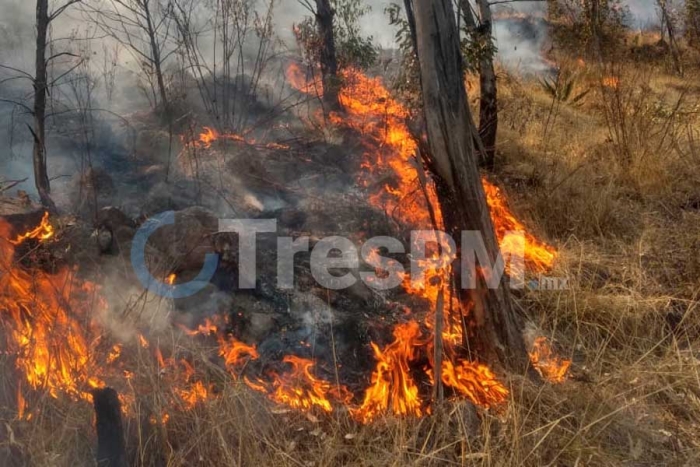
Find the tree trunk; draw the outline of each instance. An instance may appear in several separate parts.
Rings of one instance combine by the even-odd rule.
[[[498,123],[497,87],[495,69],[493,63],[492,46],[493,42],[492,31],[492,20],[490,6],[487,0],[477,0],[480,8],[482,24],[478,27],[468,0],[460,0],[460,8],[463,18],[472,38],[483,48],[489,48],[481,56],[479,66],[481,96],[480,97],[480,115],[478,132],[483,148],[478,149],[483,152],[480,162],[483,167],[490,170],[494,169]]]
[[[33,84],[34,90],[34,121],[33,136],[34,140],[33,153],[33,161],[35,185],[42,204],[48,209],[55,210],[55,206],[50,197],[50,183],[47,170],[45,131],[47,80],[47,70],[46,53],[48,29],[50,21],[48,10],[48,0],[37,0],[36,9],[36,27],[37,31],[35,65],[35,75]]]
[[[162,70],[162,66],[160,53],[160,49],[158,45],[156,35],[157,33],[154,26],[150,10],[150,0],[143,0],[143,7],[144,13],[146,20],[146,32],[149,38],[150,45],[154,68],[156,75],[158,90],[160,95],[162,110],[168,113],[168,100]]]
[[[678,75],[683,76],[683,71],[682,62],[677,41],[676,39],[675,28],[670,15],[669,16],[667,1],[665,0],[657,0],[657,4],[662,14],[662,22],[665,26],[669,37],[669,48],[674,64],[675,69]]]
[[[498,108],[496,75],[493,60],[493,50],[492,18],[490,6],[487,0],[478,0],[481,18],[481,25],[479,29],[480,42],[483,46],[488,48],[487,52],[482,54],[480,61],[480,87],[481,91],[480,108],[479,133],[486,151],[485,166],[490,169],[494,168],[497,137],[498,121]]]
[[[415,18],[417,52],[420,64],[425,119],[429,144],[433,159],[430,164],[435,179],[447,231],[456,238],[461,238],[461,231],[481,231],[490,263],[495,264],[499,249],[484,192],[473,143],[471,117],[462,76],[462,58],[452,4],[447,0],[405,0],[411,3]],[[502,279],[497,289],[488,289],[484,276],[479,274],[476,290],[464,290],[460,292],[463,300],[470,300],[473,305],[470,317],[470,330],[474,332],[472,339],[480,357],[487,361],[498,361],[504,366],[515,371],[524,372],[527,367],[528,358],[522,335],[522,322],[513,310],[509,292]],[[478,264],[487,274],[492,265]]]
[[[339,108],[338,88],[339,86],[337,74],[338,70],[333,27],[333,20],[334,12],[330,4],[330,0],[316,0],[317,9],[316,14],[316,20],[319,33],[322,43],[320,53],[320,62],[323,81],[324,97],[324,101],[329,110],[334,110]]]

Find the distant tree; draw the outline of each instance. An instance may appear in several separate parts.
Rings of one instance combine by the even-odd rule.
[[[175,25],[178,47],[179,68],[178,72],[181,84],[193,77],[206,109],[213,121],[223,130],[241,132],[246,128],[253,115],[248,106],[255,103],[261,90],[262,78],[273,57],[278,55],[280,43],[274,33],[274,11],[280,0],[259,1],[255,0],[219,0],[215,2],[203,2],[199,0],[172,0],[172,14]],[[209,53],[212,46],[216,53]]]
[[[399,48],[400,56],[399,72],[394,81],[394,90],[414,113],[422,104],[420,88],[420,71],[418,66],[418,62],[412,35],[412,29],[406,16],[403,12],[401,6],[395,3],[391,3],[384,11],[389,16],[390,25],[396,28],[395,38]]]
[[[37,34],[35,52],[35,74],[33,79],[34,97],[33,113],[34,121],[32,132],[34,142],[33,149],[33,161],[35,185],[41,201],[44,206],[55,211],[55,205],[50,196],[50,181],[48,176],[46,150],[46,102],[48,87],[48,63],[64,53],[62,53],[46,58],[46,51],[48,44],[49,29],[52,22],[68,8],[81,0],[69,0],[49,13],[49,0],[37,0],[36,7],[36,30]]]
[[[691,45],[696,48],[700,48],[700,0],[685,0],[685,32],[688,40]]]
[[[671,6],[667,0],[655,0],[660,13],[662,26],[662,31],[665,31],[668,37],[668,43],[669,49],[673,62],[675,70],[679,75],[683,75],[682,59],[679,45],[677,41],[677,21],[674,14],[673,14]]]
[[[338,84],[338,64],[335,41],[334,28],[333,26],[335,13],[331,5],[330,0],[316,0],[316,5],[315,18],[319,39],[319,61],[323,78],[324,99],[327,105],[332,109],[339,107]]]
[[[324,98],[330,105],[335,106],[339,82],[337,76],[337,68],[352,67],[366,69],[375,63],[378,57],[378,52],[373,43],[373,38],[362,36],[360,29],[360,20],[370,11],[370,7],[363,5],[360,0],[315,0],[315,6],[311,4],[309,0],[299,0],[313,15],[295,26],[296,37],[308,61],[320,64],[324,83]]]
[[[548,15],[551,21],[555,38],[558,44],[563,47],[578,53],[587,53],[601,58],[605,55],[609,56],[622,41],[628,11],[622,0],[547,0],[548,8]]]
[[[495,161],[498,121],[498,98],[496,74],[493,60],[496,52],[493,36],[493,22],[489,0],[477,0],[480,14],[480,24],[477,25],[469,0],[460,0],[459,10],[465,23],[465,29],[469,35],[467,43],[463,43],[462,49],[468,61],[472,60],[478,64],[478,70],[480,78],[480,108],[479,133],[485,152],[481,159],[483,166],[492,170]]]
[[[364,5],[361,0],[330,0],[335,15],[334,30],[339,63],[340,67],[351,66],[366,69],[375,64],[378,57],[378,51],[375,45],[373,36],[362,36],[360,26],[362,19],[371,11],[371,7]]]
[[[169,57],[177,51],[172,41],[174,32],[172,25],[172,2],[168,0],[111,0],[99,2],[86,2],[84,8],[90,18],[106,34],[125,46],[134,57],[150,85],[153,107],[159,107],[164,111],[169,107],[169,99],[164,72],[164,64]]]

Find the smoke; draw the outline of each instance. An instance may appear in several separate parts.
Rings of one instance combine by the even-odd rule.
[[[35,3],[18,0],[0,0],[0,44],[0,64],[22,72],[13,71],[7,68],[0,69],[0,144],[5,148],[0,159],[0,179],[29,179],[17,187],[35,195],[31,157],[32,139],[27,127],[32,125],[29,109],[11,103],[16,102],[31,108],[32,82],[21,73],[34,74]],[[533,1],[494,6],[494,33],[498,51],[497,60],[509,69],[537,74],[549,71],[549,66],[542,56],[548,45],[547,25],[543,18],[546,12],[546,3]],[[115,88],[109,93],[104,79],[99,79],[93,93],[93,107],[100,107],[124,116],[150,108],[143,91],[139,62],[124,46],[114,57]],[[96,27],[88,23],[79,4],[70,8],[52,24],[52,38],[56,40],[52,53],[67,51],[91,58],[88,70],[97,78],[104,74],[105,53],[117,44],[112,39],[101,37],[92,41],[70,41],[75,36],[96,35]],[[56,144],[56,125],[65,125],[71,115],[62,113],[62,118],[50,122],[49,168],[54,190],[60,195],[72,174],[81,169],[84,155],[76,144],[70,145]],[[391,3],[404,4],[399,0],[364,0],[371,10],[360,22],[362,34],[373,37],[376,44],[385,49],[396,48],[395,29],[390,26],[385,10]],[[276,6],[274,32],[290,50],[295,47],[292,26],[311,14],[298,0],[278,0]],[[639,28],[659,21],[655,0],[628,0],[627,5],[631,13],[630,23]],[[201,59],[210,63],[217,52],[212,33],[199,36]],[[52,98],[63,100],[66,107],[72,105],[72,90],[65,84],[58,86]],[[205,3],[195,3],[194,28],[204,27],[207,17]],[[75,62],[70,60],[54,64],[53,76],[57,76]],[[258,43],[252,36],[246,49],[254,58]],[[526,13],[531,19],[521,20],[513,17],[513,13]],[[111,154],[96,154],[95,161],[106,160]],[[259,14],[266,2],[257,2]],[[104,119],[106,114],[94,115],[95,120]],[[112,146],[127,143],[111,140]],[[675,0],[675,6],[680,7],[680,0]],[[279,82],[271,82],[270,87],[276,86]],[[70,139],[70,134],[62,142]]]
[[[492,8],[492,12],[495,19],[493,28],[495,41],[498,52],[496,59],[508,69],[530,74],[539,74],[550,70],[550,65],[545,62],[543,52],[548,40],[547,25],[544,20],[546,13],[546,5],[542,2],[534,2],[524,1],[511,4],[497,5]]]
[[[657,8],[657,0],[627,0],[626,5],[631,15],[629,22],[634,28],[645,28],[659,23],[659,14]],[[669,2],[670,4],[679,2]]]

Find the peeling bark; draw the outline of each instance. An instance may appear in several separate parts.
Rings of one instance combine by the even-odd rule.
[[[459,239],[462,231],[481,231],[490,263],[494,264],[500,252],[482,184],[472,136],[471,116],[462,77],[462,59],[457,28],[451,2],[439,0],[410,0],[415,18],[415,42],[420,63],[425,119],[430,150],[433,158],[430,163],[435,180],[447,232]],[[484,276],[479,276],[476,290],[464,290],[460,292],[464,301],[471,301],[473,308],[470,315],[470,328],[474,333],[471,340],[481,359],[498,362],[513,371],[524,372],[528,365],[528,358],[522,334],[523,323],[512,307],[510,294],[503,279],[495,290],[488,288]],[[491,265],[477,264],[481,269],[489,269]]]

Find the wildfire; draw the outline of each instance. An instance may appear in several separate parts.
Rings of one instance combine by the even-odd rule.
[[[241,136],[233,133],[229,134],[221,134],[216,130],[212,128],[208,127],[203,127],[203,131],[200,133],[199,138],[195,143],[200,145],[205,148],[210,148],[214,142],[221,140],[227,140],[241,142],[246,142],[246,140]]]
[[[295,89],[307,94],[321,95],[323,92],[323,86],[321,77],[318,75],[311,77],[308,72],[303,71],[297,63],[292,63],[285,69],[285,76],[288,83]]]
[[[223,358],[226,365],[229,369],[234,369],[242,365],[248,359],[255,360],[259,358],[256,348],[231,338],[227,339],[223,337],[219,337],[219,355]]]
[[[177,276],[175,273],[171,273],[166,277],[165,282],[169,285],[174,285],[176,280],[177,280]]]
[[[347,389],[340,385],[334,386],[328,382],[314,376],[311,370],[316,365],[313,361],[295,356],[289,355],[284,357],[283,362],[291,366],[291,370],[281,375],[273,374],[272,391],[269,397],[274,401],[304,411],[317,407],[329,413],[333,410],[329,397],[335,399],[342,403],[348,404],[352,398],[352,394]]]
[[[442,381],[452,395],[466,398],[483,407],[493,407],[504,401],[510,393],[485,364],[464,358],[459,348],[463,341],[463,323],[470,307],[444,291],[449,282],[452,251],[435,252],[432,268],[421,283],[404,282],[405,291],[424,299],[429,307],[420,320],[415,312],[406,314],[411,320],[394,326],[392,342],[385,346],[370,343],[377,363],[359,406],[351,406],[354,395],[343,385],[322,378],[315,360],[289,354],[279,363],[262,363],[255,345],[241,342],[228,333],[228,323],[213,318],[204,320],[193,329],[183,328],[183,334],[216,344],[219,358],[231,376],[276,402],[303,411],[316,409],[330,413],[336,404],[346,406],[359,421],[367,423],[388,412],[398,415],[418,416],[431,412],[425,389],[434,376],[433,348],[436,324],[443,324],[444,358],[441,365]],[[8,338],[8,350],[16,356],[16,365],[22,376],[22,387],[45,391],[54,399],[64,395],[74,400],[89,400],[91,389],[103,387],[117,377],[131,388],[138,387],[137,373],[124,368],[130,346],[138,355],[150,355],[163,385],[173,389],[169,402],[188,410],[218,394],[189,357],[160,347],[139,332],[130,342],[113,342],[100,324],[98,311],[106,307],[95,284],[81,279],[68,267],[54,274],[13,264],[15,247],[32,238],[43,243],[56,235],[47,212],[37,227],[11,240],[11,226],[0,219],[0,322]],[[370,78],[355,70],[342,71],[344,85],[339,97],[346,113],[330,115],[331,123],[350,128],[363,135],[364,151],[359,182],[365,189],[373,206],[383,209],[403,225],[431,229],[434,221],[442,227],[442,213],[430,178],[422,188],[418,173],[417,145],[406,124],[410,112],[392,97],[379,78]],[[527,267],[538,272],[549,269],[556,257],[556,251],[530,234],[508,208],[503,193],[486,179],[482,180],[501,248],[507,253],[518,247],[509,231],[525,231]],[[558,359],[545,342],[537,339],[531,357],[534,365],[547,379],[564,380],[570,362]],[[185,143],[191,147],[209,148],[219,139],[257,145],[254,139],[235,134],[224,134],[206,126],[196,140]],[[295,64],[286,71],[289,82],[303,92],[319,92],[320,79],[309,80]],[[31,406],[20,389],[17,396],[19,417],[30,418]],[[436,323],[435,309],[445,295],[449,295],[443,323]],[[153,415],[153,423],[167,423],[169,414]],[[134,398],[130,393],[123,400],[124,411],[129,411]],[[174,284],[178,276],[170,273],[165,282]],[[282,150],[286,146],[270,143],[263,146]],[[251,376],[250,367],[265,370]]]
[[[407,225],[431,229],[433,225],[428,203],[433,207],[438,227],[442,227],[442,217],[434,186],[430,180],[422,190],[417,168],[421,163],[417,158],[417,145],[406,123],[410,115],[408,110],[390,95],[380,78],[370,78],[356,70],[347,69],[340,72],[343,85],[339,97],[345,113],[329,115],[331,122],[336,125],[351,128],[363,135],[365,147],[359,184],[368,191],[370,202]],[[390,409],[396,415],[421,415],[427,411],[415,379],[415,364],[422,354],[431,356],[436,304],[445,284],[449,284],[449,267],[452,251],[430,259],[435,265],[420,284],[405,280],[404,286],[407,291],[428,300],[431,306],[423,322],[428,333],[422,331],[418,321],[398,325],[394,330],[394,341],[383,349],[375,343],[371,343],[377,362],[361,406],[351,412],[365,424]],[[508,391],[486,365],[458,358],[454,348],[462,343],[461,321],[470,311],[454,297],[442,336],[449,358],[443,359],[442,376],[444,384],[458,394],[486,407],[497,405],[507,397]],[[556,257],[556,251],[530,234],[508,208],[502,192],[484,177],[483,183],[499,243],[504,254],[514,253],[522,248],[522,242],[512,232],[523,232],[525,237],[525,263],[532,271],[541,272],[550,268]],[[297,65],[293,64],[287,71],[287,79],[292,86],[303,93],[320,93],[321,84],[317,79],[311,83]],[[387,179],[383,174],[390,174],[393,183],[377,186],[375,181]],[[428,367],[425,372],[429,377],[433,373]]]
[[[536,239],[512,213],[507,207],[506,200],[500,189],[484,178],[482,180],[494,227],[501,249],[504,254],[514,253],[521,245],[514,232],[524,233],[525,239],[525,261],[530,270],[536,272],[543,272],[548,270],[552,267],[557,254],[554,248]]]
[[[443,360],[442,373],[443,382],[448,386],[453,388],[460,394],[468,399],[475,404],[486,407],[496,406],[506,400],[509,392],[497,379],[494,373],[485,365],[467,361],[461,361],[456,364],[449,360]]]
[[[542,377],[551,382],[558,383],[562,382],[566,379],[571,362],[570,360],[563,359],[557,356],[552,349],[546,337],[539,337],[535,339],[532,350],[529,354],[532,365],[538,371]]]
[[[184,137],[182,138],[186,147],[192,147],[208,149],[217,141],[232,141],[254,146],[260,146],[269,149],[273,149],[280,150],[289,149],[289,146],[277,143],[271,143],[259,144],[254,138],[250,138],[234,133],[222,133],[211,127],[204,126],[202,131],[196,140],[187,142]]]

